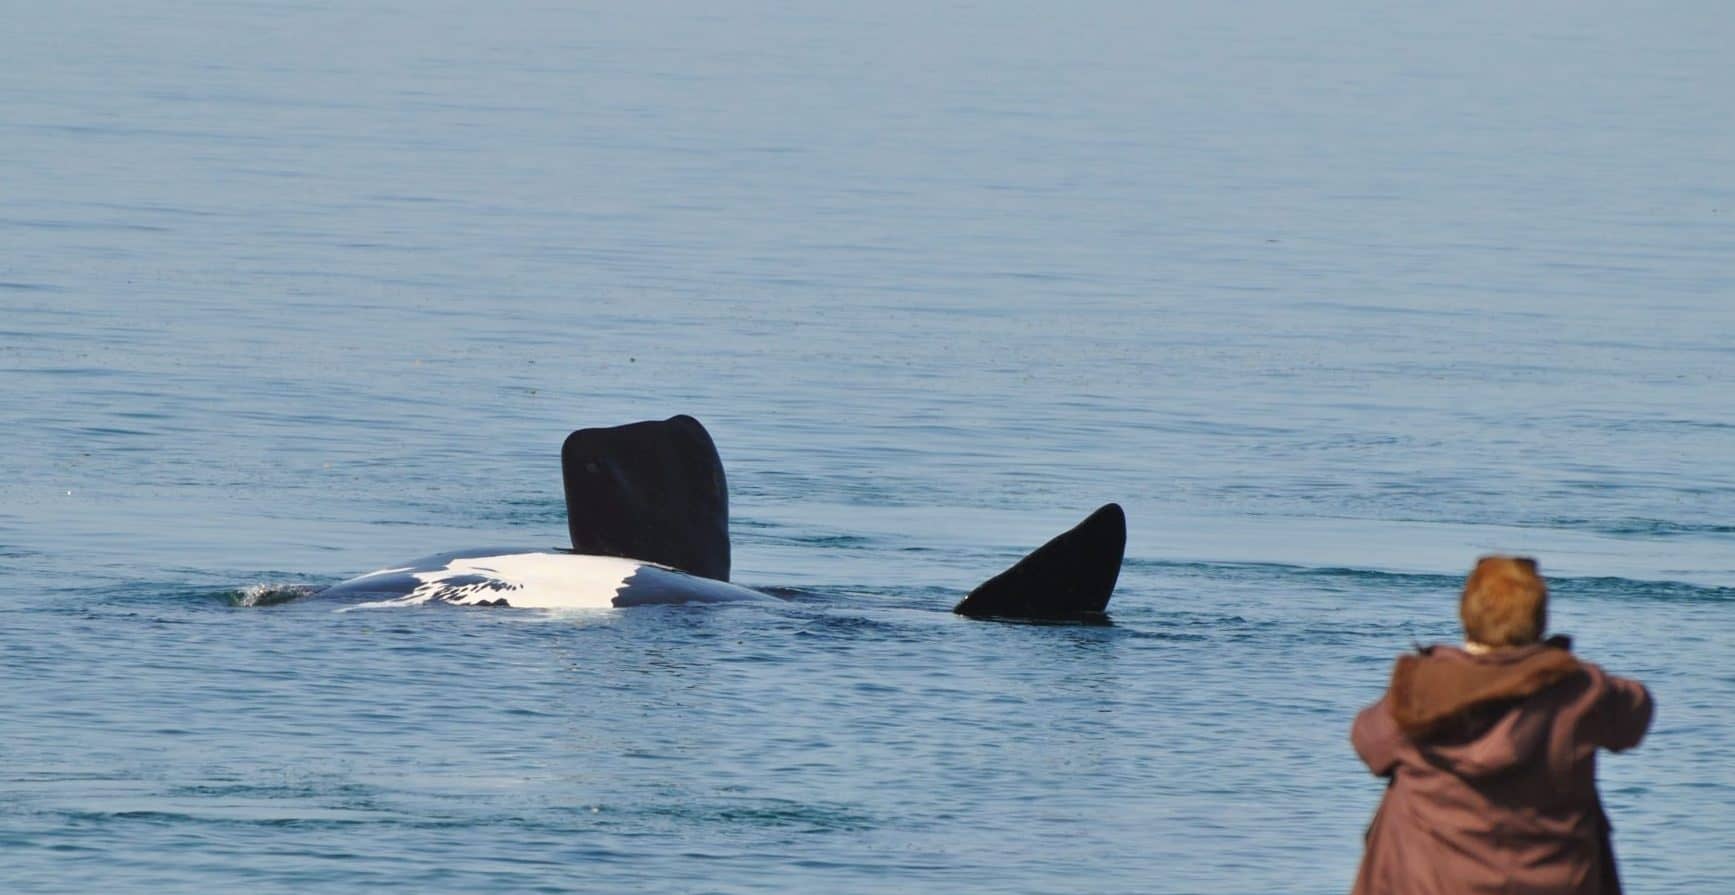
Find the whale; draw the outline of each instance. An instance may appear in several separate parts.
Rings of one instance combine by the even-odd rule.
[[[329,586],[314,596],[353,602],[355,608],[444,605],[555,610],[614,609],[634,606],[779,601],[780,597],[732,582],[727,483],[721,460],[708,430],[692,416],[680,415],[666,419],[575,430],[562,443],[561,460],[570,546],[539,549],[481,548],[448,551],[381,568]],[[959,615],[992,619],[1095,620],[1104,618],[1124,557],[1127,525],[1122,507],[1110,502],[963,596],[952,608]]]

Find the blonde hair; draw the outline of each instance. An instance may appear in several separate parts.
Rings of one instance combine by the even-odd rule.
[[[1469,642],[1495,647],[1527,645],[1541,641],[1547,618],[1547,587],[1539,573],[1536,561],[1528,557],[1494,555],[1481,557],[1466,581],[1460,603],[1460,617]]]

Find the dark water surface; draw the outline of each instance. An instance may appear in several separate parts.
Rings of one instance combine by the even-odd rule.
[[[1531,550],[1556,578],[1554,620],[1592,659],[1652,684],[1661,708],[1650,741],[1602,768],[1630,892],[1723,893],[1735,871],[1735,672],[1735,64],[1735,21],[1722,4],[1306,4],[872,5],[287,3],[16,5],[0,35],[0,888],[8,892],[474,891],[1330,893],[1347,890],[1379,789],[1347,747],[1347,724],[1410,642],[1453,638],[1457,579],[1479,551]],[[343,613],[315,600],[241,608],[251,586],[326,583],[409,556],[485,543],[555,546],[565,537],[556,453],[567,430],[679,413],[707,422],[730,469],[738,581],[801,591],[785,605],[651,608],[582,615],[426,609]],[[959,594],[1107,499],[1125,504],[1133,531],[1110,628],[980,623],[946,613]]]

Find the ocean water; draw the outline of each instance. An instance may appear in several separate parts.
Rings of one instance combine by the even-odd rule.
[[[1411,643],[1453,639],[1457,582],[1479,552],[1534,552],[1554,581],[1553,621],[1591,659],[1652,686],[1660,714],[1641,749],[1603,761],[1602,783],[1629,892],[1724,893],[1735,874],[1735,471],[1735,22],[1721,3],[1227,4],[291,3],[11,4],[0,37],[0,886],[6,892],[855,892],[1328,893],[1348,890],[1379,789],[1347,746],[1348,725]],[[346,613],[316,599],[247,607],[259,587],[319,586],[414,555],[481,544],[558,545],[565,539],[557,451],[568,430],[691,412],[713,431],[731,478],[736,580],[789,596],[780,604],[560,613],[429,608]],[[948,614],[960,594],[1108,499],[1127,507],[1131,542],[1109,626],[990,624]]]

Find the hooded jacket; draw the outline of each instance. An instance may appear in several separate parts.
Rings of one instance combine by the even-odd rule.
[[[1596,750],[1620,751],[1638,745],[1653,716],[1650,695],[1638,682],[1608,675],[1595,665],[1576,660],[1564,639],[1475,655],[1454,647],[1432,647],[1398,658],[1386,696],[1357,715],[1351,737],[1357,753],[1375,775],[1390,779],[1369,831],[1353,895],[1617,895],[1620,891],[1608,825],[1595,785]]]

